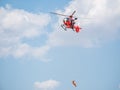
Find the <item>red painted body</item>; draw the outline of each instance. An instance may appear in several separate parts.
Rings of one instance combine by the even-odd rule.
[[[66,27],[66,28],[70,28],[73,29],[78,33],[78,31],[79,33],[81,29],[78,25],[74,25],[73,28],[72,27],[71,21],[70,20],[68,21],[63,21],[63,22]]]

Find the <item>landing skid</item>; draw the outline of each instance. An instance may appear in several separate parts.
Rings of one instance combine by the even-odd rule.
[[[79,30],[78,26],[76,29],[75,25],[73,28],[71,27],[72,30],[76,32],[79,32],[78,28]],[[67,30],[67,29],[65,25],[63,24],[61,24],[61,26],[66,32]]]
[[[62,23],[61,27],[66,31],[68,30],[66,28]]]

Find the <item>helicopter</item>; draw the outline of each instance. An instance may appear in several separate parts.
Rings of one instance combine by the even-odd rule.
[[[81,31],[79,30],[83,29],[79,26],[75,24],[77,19],[77,18],[73,16],[76,12],[75,10],[71,15],[66,15],[53,12],[50,12],[50,13],[62,16],[66,16],[65,17],[63,20],[63,24],[61,24],[61,27],[66,31],[68,30],[66,29],[71,29],[77,33]]]

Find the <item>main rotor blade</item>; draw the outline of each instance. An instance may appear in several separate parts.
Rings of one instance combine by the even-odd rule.
[[[62,16],[69,16],[67,15],[61,14],[53,12],[49,12],[52,14],[54,14]]]
[[[74,15],[76,11],[75,11],[70,15],[73,16]]]

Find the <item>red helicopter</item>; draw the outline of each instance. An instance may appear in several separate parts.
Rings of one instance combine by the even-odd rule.
[[[63,24],[61,26],[66,32],[68,28],[73,30],[74,31],[78,32],[76,33],[81,32],[79,31],[83,28],[79,27],[81,26],[75,25],[75,21],[78,19],[72,16],[74,15],[76,11],[75,11],[70,15],[65,15],[53,12],[50,13],[59,15],[64,16],[66,17],[63,19]]]

